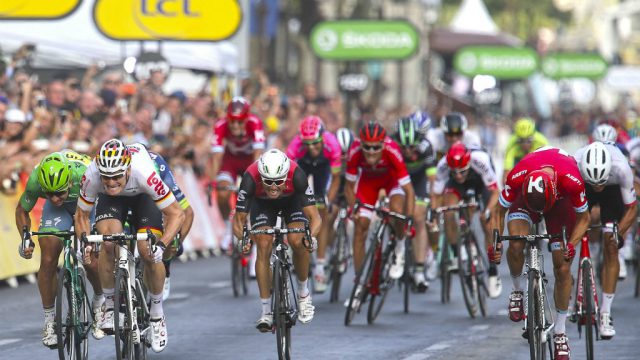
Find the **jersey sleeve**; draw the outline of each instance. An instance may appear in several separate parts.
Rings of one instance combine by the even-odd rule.
[[[136,176],[145,182],[140,184],[142,192],[148,194],[154,201],[157,207],[162,210],[176,201],[175,197],[167,184],[162,179],[160,174],[156,170],[153,161],[149,155],[141,152],[138,156],[141,158],[135,164],[132,161],[132,176]]]
[[[189,205],[185,195],[180,188],[167,162],[161,155],[157,154],[157,156],[154,160],[159,171],[162,180],[171,190],[176,199],[180,204],[183,209],[187,208]]]
[[[516,200],[518,192],[520,191],[524,178],[528,172],[527,167],[527,163],[525,160],[521,160],[508,174],[505,183],[504,187],[501,192],[499,197],[499,201],[501,205],[505,208],[509,208],[514,201]]]
[[[300,138],[297,134],[292,140],[288,146],[286,151],[286,155],[292,160],[294,160],[294,161],[298,159],[298,151],[302,143]]]
[[[102,186],[98,170],[94,162],[92,162],[87,169],[82,177],[80,184],[80,192],[77,206],[84,211],[91,211],[94,205],[98,195],[101,190]]]
[[[300,203],[303,208],[309,206],[315,206],[316,200],[313,189],[308,183],[307,176],[303,170],[299,167],[294,170],[293,180],[294,194],[300,198]]]
[[[21,206],[25,211],[30,212],[36,204],[39,198],[44,197],[44,193],[43,193],[37,180],[37,174],[39,170],[39,167],[36,167],[31,173],[28,179],[25,190],[21,196],[19,201]]]
[[[619,168],[621,178],[620,183],[620,189],[622,197],[623,203],[628,206],[635,205],[636,201],[636,194],[634,184],[634,177],[633,172],[628,162],[625,161],[620,163],[620,170]]]
[[[406,165],[402,156],[399,149],[389,145],[385,145],[384,150],[387,154],[392,168],[397,176],[398,184],[402,186],[409,184],[411,180],[407,170]]]
[[[213,132],[213,136],[211,140],[211,149],[212,153],[217,153],[224,152],[224,139],[226,135],[226,120],[219,120],[215,126]]]
[[[260,150],[265,149],[265,138],[263,126],[262,121],[257,116],[251,115],[249,119],[252,129],[253,138],[252,139],[252,149],[256,150]]]
[[[497,177],[494,169],[491,163],[491,160],[489,154],[483,151],[473,151],[471,158],[471,166],[477,173],[481,175],[484,184],[487,189],[492,190],[497,190]]]
[[[360,147],[353,147],[350,151],[345,174],[345,178],[347,181],[354,182],[357,180],[358,170],[358,165],[361,156]]]
[[[236,212],[248,213],[251,207],[251,202],[254,196],[255,196],[256,186],[254,179],[248,171],[245,172],[242,178],[238,192],[236,206]]]
[[[337,173],[340,171],[342,163],[341,158],[341,148],[336,137],[329,132],[325,131],[323,134],[323,138],[325,139],[325,145],[327,148],[326,154],[327,154],[331,169],[332,173]]]
[[[541,133],[537,131],[534,134],[533,141],[533,145],[532,149],[535,150],[539,148],[541,148],[548,145],[548,139]]]
[[[441,195],[444,191],[446,184],[449,179],[449,169],[446,160],[446,158],[442,158],[438,163],[436,169],[435,179],[433,189],[434,194]]]

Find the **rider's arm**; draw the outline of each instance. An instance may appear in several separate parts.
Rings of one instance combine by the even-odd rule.
[[[589,227],[590,221],[590,215],[589,211],[585,211],[581,212],[576,212],[576,222],[573,231],[568,240],[571,243],[576,247],[582,238]]]
[[[243,228],[246,223],[248,213],[244,212],[237,211],[234,215],[233,218],[233,232],[234,236],[238,239],[242,239],[243,235]]]
[[[180,230],[183,223],[185,219],[185,214],[177,201],[175,201],[162,209],[161,210],[166,221],[164,228],[164,232],[159,240],[167,246],[169,246],[171,242],[175,237]]]
[[[78,206],[75,213],[74,218],[74,224],[76,236],[79,239],[83,233],[90,234],[90,210],[84,210]]]
[[[344,193],[345,193],[345,197],[347,201],[349,207],[353,208],[355,204],[356,200],[355,189],[355,182],[347,180],[345,184]]]
[[[239,187],[232,228],[233,232],[237,239],[242,239],[243,233],[243,228],[246,223],[247,216],[251,208],[251,202],[255,193],[256,185],[255,181],[249,172],[247,170],[243,176]]]
[[[306,206],[302,208],[302,210],[305,216],[310,222],[310,232],[313,237],[317,237],[320,230],[322,224],[322,220],[320,216],[316,205],[312,205],[310,206]]]
[[[619,224],[619,233],[623,237],[632,225],[637,216],[638,211],[637,208],[637,203],[633,202],[635,203],[629,205],[625,205],[625,209],[622,217]]]
[[[340,182],[340,177],[339,168],[337,172],[333,171],[332,170],[331,180],[331,184],[327,193],[328,202],[329,204],[334,203],[338,193]]]
[[[356,202],[355,184],[358,178],[358,159],[361,155],[359,152],[359,148],[352,148],[350,151],[346,166],[345,177],[346,182],[344,190],[347,203],[352,209]]]
[[[414,214],[415,202],[415,192],[413,187],[410,181],[409,182],[403,185],[402,184],[402,188],[405,193],[406,204],[405,207],[406,212],[406,216],[410,218],[413,218]]]
[[[498,202],[492,207],[491,218],[491,229],[497,229],[499,232],[499,234],[503,234],[504,228],[504,219],[508,209]],[[487,246],[491,245],[491,241],[487,241]]]
[[[29,212],[27,211],[23,208],[21,203],[18,203],[15,212],[16,225],[21,237],[22,237],[23,227],[26,226],[28,231],[31,227],[31,220],[30,222]]]
[[[194,217],[194,212],[192,207],[188,206],[184,211],[185,217],[182,226],[179,231],[180,235],[180,240],[183,241],[189,233],[193,223]]]
[[[213,152],[211,156],[210,165],[209,177],[210,181],[215,181],[221,166],[222,160],[224,153],[225,152]]]

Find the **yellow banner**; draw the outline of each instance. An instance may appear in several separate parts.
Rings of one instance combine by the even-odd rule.
[[[240,26],[242,19],[242,12],[238,1],[233,0],[96,0],[93,15],[96,26],[105,36],[117,40],[167,40],[190,41],[215,41],[227,39],[233,35]]]
[[[11,19],[19,20],[38,19],[54,19],[63,17],[69,15],[75,11],[80,4],[82,0],[2,0],[0,3],[0,19],[6,20]]]

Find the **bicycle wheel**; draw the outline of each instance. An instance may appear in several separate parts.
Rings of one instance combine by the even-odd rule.
[[[288,281],[285,272],[280,264],[276,263],[274,269],[274,287],[273,291],[274,297],[274,309],[273,313],[276,330],[277,346],[279,359],[284,360],[290,359],[291,336],[288,318],[289,308],[289,301],[286,282]]]
[[[128,305],[128,300],[131,296],[131,292],[127,280],[129,276],[128,271],[117,267],[115,281],[114,308],[114,329],[116,353],[117,360],[121,360],[126,359],[130,360],[135,358],[135,350],[133,342],[133,335],[131,330],[133,327],[133,316]]]
[[[150,344],[147,339],[146,335],[150,330],[150,315],[146,300],[146,290],[142,284],[142,278],[136,278],[135,294],[134,301],[134,309],[136,309],[136,322],[138,330],[138,335],[139,341],[133,341],[135,360],[142,360],[146,359],[147,349]]]
[[[593,348],[594,338],[594,327],[596,324],[594,321],[596,313],[594,306],[593,291],[592,292],[591,274],[592,270],[591,263],[586,261],[581,265],[581,270],[583,293],[583,304],[584,308],[583,313],[583,323],[585,326],[586,358],[588,360],[593,360],[594,358]]]
[[[478,309],[477,300],[478,287],[471,249],[469,235],[464,238],[459,239],[457,246],[458,248],[458,269],[464,301],[469,314],[471,318],[475,318]]]
[[[75,294],[71,284],[71,274],[67,269],[63,268],[59,270],[56,301],[55,329],[57,337],[57,344],[58,354],[60,359],[82,359],[81,341],[77,341],[79,333],[77,327],[74,323],[80,323],[79,315],[81,310],[78,306],[79,302],[75,297]]]
[[[390,277],[389,273],[393,260],[392,252],[394,251],[394,246],[390,241],[385,250],[378,259],[373,270],[378,272],[378,287],[379,289],[378,294],[371,294],[367,316],[367,320],[368,324],[373,324],[380,312],[384,304],[387,295],[389,291],[393,286],[394,280]],[[370,278],[369,283],[374,281]],[[371,274],[375,276],[375,271]]]
[[[231,257],[231,279],[232,289],[234,297],[238,297],[239,296],[242,279],[241,277],[242,275],[240,254],[234,245]]]
[[[404,308],[403,306],[404,313],[409,313],[409,309],[410,293],[413,286],[413,279],[412,275],[413,263],[413,256],[411,244],[411,239],[404,239],[408,242],[405,245],[405,263],[403,276],[401,281],[404,287]]]
[[[471,243],[474,261],[474,264],[476,264],[476,268],[475,275],[477,280],[478,288],[477,295],[478,303],[478,307],[482,316],[482,317],[486,317],[488,313],[487,296],[488,292],[487,287],[487,283],[488,269],[489,267],[478,246],[475,236],[471,236],[472,241]]]
[[[330,261],[329,279],[331,282],[330,302],[334,302],[339,300],[340,285],[343,272],[341,268],[343,263],[345,263],[346,255],[345,246],[347,239],[345,221],[340,221],[336,233],[337,237],[335,243],[333,254]]]
[[[442,244],[440,251],[440,268],[441,294],[441,302],[444,304],[448,303],[450,299],[451,275],[449,271],[450,258],[449,253],[449,246],[446,242]]]
[[[527,322],[527,329],[530,352],[530,358],[533,360],[544,360],[544,348],[542,340],[542,332],[544,319],[542,311],[543,307],[542,292],[539,288],[542,286],[538,272],[534,270],[529,270],[528,277],[528,295]]]
[[[362,305],[367,297],[369,290],[368,283],[367,283],[373,270],[374,256],[377,248],[382,245],[375,243],[371,245],[366,254],[365,259],[355,277],[354,284],[346,311],[345,316],[345,326],[349,326],[354,317],[355,313],[359,312]]]

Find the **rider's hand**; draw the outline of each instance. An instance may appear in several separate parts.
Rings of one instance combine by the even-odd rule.
[[[408,237],[412,238],[415,237],[416,230],[414,226],[413,225],[413,219],[411,218],[409,218],[406,223],[405,228],[405,233]]]
[[[20,256],[25,259],[31,259],[33,254],[34,248],[34,246],[30,246],[26,248],[23,248],[22,244],[19,244],[19,248],[18,248]]]
[[[166,245],[160,241],[159,240],[155,246],[153,246],[153,250],[152,254],[154,263],[158,263],[162,262],[163,258],[164,250],[165,252]]]
[[[81,255],[82,263],[85,265],[91,264],[92,260],[91,259],[91,254],[93,250],[93,246],[89,245],[83,248]]]
[[[307,240],[308,246],[305,246],[308,251],[311,252],[315,251],[317,249],[318,245],[317,238],[313,236],[311,238]]]
[[[571,261],[574,257],[576,254],[576,250],[574,245],[570,242],[568,242],[566,248],[563,249],[563,255],[566,261]]]
[[[491,246],[487,249],[487,253],[489,261],[493,263],[498,264],[501,262],[502,252],[502,244],[501,242],[496,244],[496,247],[495,252],[493,246]]]
[[[489,222],[491,218],[491,209],[486,209],[484,212],[484,222]]]

